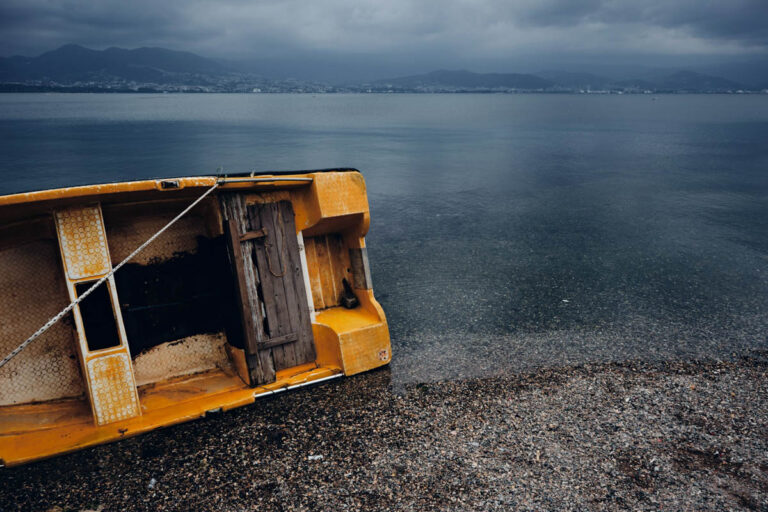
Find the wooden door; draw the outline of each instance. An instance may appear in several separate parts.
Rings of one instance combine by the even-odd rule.
[[[307,296],[303,277],[293,209],[290,201],[245,205],[244,195],[234,193],[221,196],[230,251],[241,309],[245,351],[251,384],[258,385],[275,381],[275,371],[315,361],[315,354]]]

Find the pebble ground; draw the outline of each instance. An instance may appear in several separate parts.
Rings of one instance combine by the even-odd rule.
[[[236,410],[120,442],[0,472],[0,511],[70,511],[210,510],[215,511],[377,510],[768,510],[768,358],[761,354],[735,362],[601,364],[541,370],[501,377],[391,387],[388,368],[302,390]]]

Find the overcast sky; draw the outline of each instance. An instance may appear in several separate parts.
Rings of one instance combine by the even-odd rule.
[[[207,56],[238,59],[316,55],[369,55],[436,63],[513,62],[540,56],[569,59],[598,57],[616,61],[629,56],[648,56],[666,59],[695,57],[765,55],[768,51],[768,0],[431,0],[210,0],[0,0],[0,56],[19,54],[33,56],[67,43],[77,43],[93,48],[155,46],[191,51]]]

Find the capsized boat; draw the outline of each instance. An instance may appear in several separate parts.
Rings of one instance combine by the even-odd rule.
[[[374,298],[364,237],[369,227],[369,210],[364,179],[354,168],[284,173],[192,177],[124,182],[0,196],[0,358],[0,464],[10,466],[123,438],[254,402],[261,397],[342,376],[349,376],[387,364],[392,356],[385,313]]]

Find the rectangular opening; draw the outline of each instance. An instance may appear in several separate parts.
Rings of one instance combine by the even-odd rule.
[[[119,346],[121,341],[109,291],[109,284],[105,282],[97,288],[78,305],[82,317],[86,339],[89,351],[94,351]],[[76,294],[79,296],[87,291],[95,281],[75,283]]]

